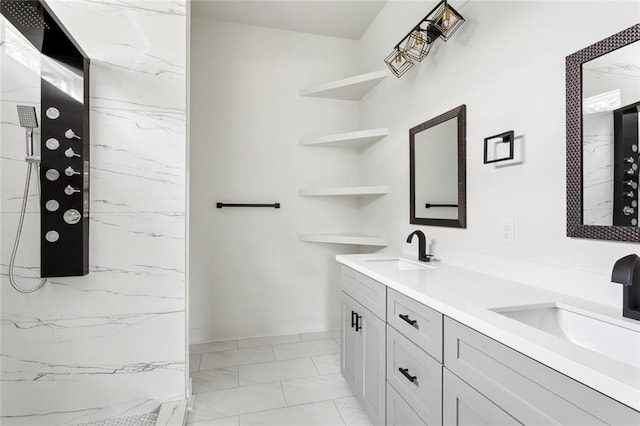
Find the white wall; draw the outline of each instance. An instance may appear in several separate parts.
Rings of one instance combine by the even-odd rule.
[[[38,293],[23,295],[13,290],[8,282],[7,267],[16,227],[26,167],[24,161],[24,130],[18,126],[15,104],[39,104],[39,70],[32,71],[7,54],[12,45],[0,25],[1,68],[0,107],[2,140],[0,144],[1,296],[2,321],[0,347],[1,376],[0,421],[3,425],[42,425],[79,423],[112,416],[128,415],[155,410],[161,402],[185,397],[185,194],[185,46],[186,28],[185,1],[128,2],[81,0],[75,1],[47,0],[53,9],[92,59],[90,96],[91,144],[90,273],[85,277],[53,278]],[[32,197],[16,270],[21,285],[28,288],[36,283],[26,276],[37,276],[39,243],[37,197]]]
[[[391,185],[390,194],[375,205],[363,206],[364,226],[374,229],[386,224],[391,244],[387,251],[400,251],[415,256],[416,247],[404,244],[406,235],[414,228],[421,228],[434,240],[433,249],[436,256],[451,263],[619,306],[623,288],[610,283],[610,271],[616,258],[638,250],[636,244],[566,238],[565,115],[565,56],[637,23],[640,13],[637,2],[511,2],[461,1],[453,4],[468,20],[448,42],[434,47],[429,56],[400,79],[388,78],[363,101],[360,116],[362,126],[391,126],[391,135],[364,152],[361,164],[361,179],[378,179]],[[407,129],[461,104],[467,104],[467,230],[409,226],[409,179]],[[403,2],[391,1],[385,7],[360,41],[362,71],[377,69],[400,37],[433,6],[433,2]],[[517,144],[522,144],[524,164],[506,167],[483,164],[483,138],[513,128]],[[515,244],[507,245],[498,242],[500,218],[513,218],[515,223]]]
[[[302,147],[297,143],[300,137],[357,130],[358,106],[355,102],[299,97],[299,90],[307,86],[357,74],[357,42],[341,39],[195,18],[192,22],[190,184],[190,341],[195,342],[320,330],[338,327],[340,277],[334,259],[335,254],[358,250],[353,247],[298,242],[298,233],[336,233],[358,230],[358,201],[306,198],[297,196],[299,188],[318,185],[356,185],[358,181],[358,152],[337,148]],[[231,203],[281,203],[282,209],[256,208],[215,208],[216,201]]]

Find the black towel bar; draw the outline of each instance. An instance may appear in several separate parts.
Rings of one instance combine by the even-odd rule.
[[[279,209],[280,207],[280,203],[266,204],[245,204],[231,203],[227,203],[217,202],[216,205],[217,208],[230,207],[269,207]]]
[[[426,203],[425,206],[425,208],[439,207],[458,207],[458,205],[456,204],[438,204]]]

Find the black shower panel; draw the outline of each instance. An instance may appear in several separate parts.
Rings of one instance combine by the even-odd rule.
[[[614,181],[613,226],[638,226],[639,199],[638,194],[640,182],[639,131],[638,109],[640,106],[639,102],[617,109],[613,112],[614,120]]]
[[[41,156],[40,160],[41,204],[41,277],[83,276],[89,272],[89,141],[89,74],[90,60],[43,0],[0,0],[0,13],[43,54],[41,73]]]
[[[88,274],[89,214],[89,139],[88,112],[86,100],[79,101],[42,78],[41,84],[42,102],[42,116],[41,209],[41,277],[54,277],[84,275]],[[87,93],[88,79],[84,78],[85,89],[83,93]]]

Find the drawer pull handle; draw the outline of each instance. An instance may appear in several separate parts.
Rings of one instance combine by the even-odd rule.
[[[357,322],[357,313],[355,311],[351,311],[351,328],[354,328],[356,326]]]
[[[417,376],[413,376],[408,373],[409,369],[399,368],[399,370],[409,381],[413,383],[417,378]]]
[[[412,326],[416,326],[417,322],[417,320],[413,320],[409,319],[409,316],[405,314],[400,314],[399,317],[406,322]]]
[[[355,326],[355,331],[357,332],[363,327],[360,325],[360,321],[362,318],[363,317],[359,315],[358,316],[356,312],[355,319],[356,317]]]

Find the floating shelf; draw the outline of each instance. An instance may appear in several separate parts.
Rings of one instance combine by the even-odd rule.
[[[383,247],[388,245],[386,237],[374,236],[359,234],[353,233],[355,234],[303,234],[299,235],[299,240],[306,242],[326,243],[337,244],[361,245],[370,246],[379,246]]]
[[[384,185],[377,186],[367,186],[345,187],[330,187],[308,188],[299,190],[299,196],[351,196],[374,195],[380,195],[388,193],[388,186]]]
[[[331,146],[336,147],[359,148],[377,141],[389,134],[389,128],[378,128],[376,129],[370,129],[345,133],[326,135],[308,138],[302,138],[299,143],[303,146]]]
[[[300,90],[300,95],[305,96],[338,99],[356,101],[360,100],[371,90],[390,74],[387,70],[381,70],[347,78],[341,80],[330,82]]]

